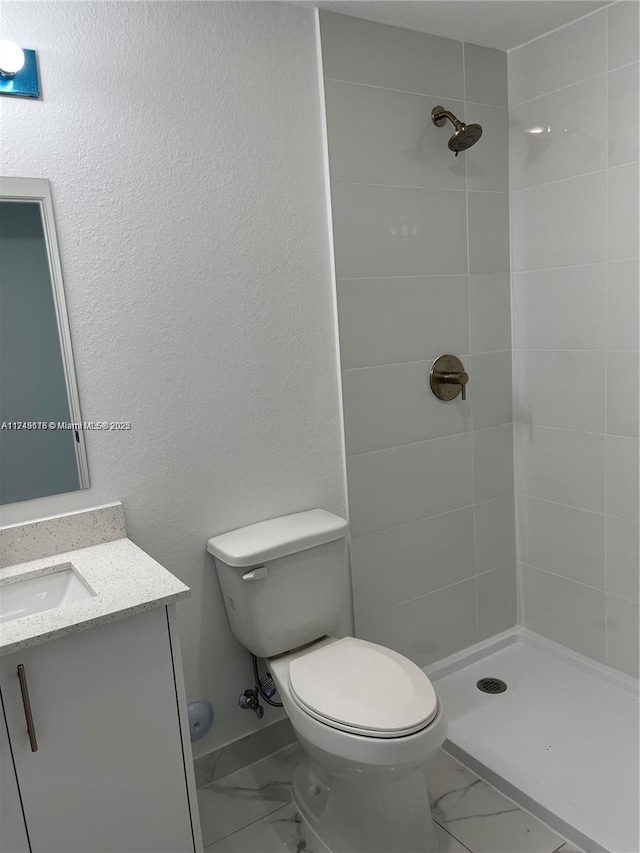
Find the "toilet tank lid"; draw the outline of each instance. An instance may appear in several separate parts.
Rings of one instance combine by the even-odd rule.
[[[216,536],[208,540],[207,547],[208,552],[229,566],[243,568],[276,559],[342,538],[347,534],[348,522],[342,518],[322,509],[313,509],[306,511],[270,519]]]

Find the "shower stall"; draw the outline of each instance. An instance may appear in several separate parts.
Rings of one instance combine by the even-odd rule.
[[[497,49],[321,11],[320,22],[345,437],[356,636],[394,648],[424,667],[443,698],[449,722],[447,750],[582,848],[638,853],[638,783],[638,3],[622,0],[506,53]],[[434,395],[429,376],[442,355],[460,360],[448,379],[449,399]],[[448,145],[440,127],[454,128]]]

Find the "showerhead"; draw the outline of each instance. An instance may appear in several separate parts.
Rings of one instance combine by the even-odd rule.
[[[433,123],[437,126],[442,127],[448,119],[454,125],[454,133],[450,138],[448,144],[449,149],[455,152],[455,156],[474,145],[481,137],[483,131],[481,125],[477,124],[466,125],[453,114],[441,106],[435,106],[431,112]]]

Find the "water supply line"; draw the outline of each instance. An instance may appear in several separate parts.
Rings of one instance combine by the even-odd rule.
[[[282,702],[273,701],[267,693],[263,685],[262,680],[259,675],[258,664],[258,660],[256,656],[252,654],[253,669],[256,689],[263,700],[272,707],[284,707]],[[266,676],[271,683],[273,684],[270,674],[268,672]],[[270,694],[274,696],[275,690]]]

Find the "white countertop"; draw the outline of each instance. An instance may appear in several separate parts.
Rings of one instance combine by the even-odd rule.
[[[190,589],[127,538],[116,540],[0,568],[0,586],[8,579],[23,575],[35,576],[48,574],[52,567],[70,564],[96,595],[86,599],[0,624],[0,654],[6,654],[90,628],[100,624],[174,602],[190,595]]]

